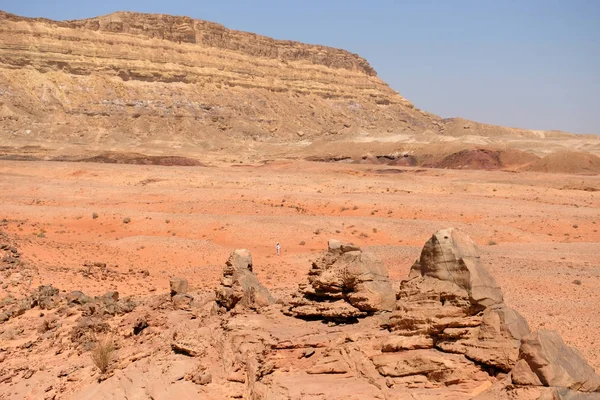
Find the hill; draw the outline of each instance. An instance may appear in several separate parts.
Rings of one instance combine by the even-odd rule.
[[[215,23],[177,16],[120,12],[89,19],[62,22],[39,18],[26,18],[0,11],[0,139],[12,158],[20,146],[42,146],[44,155],[50,152],[59,157],[74,153],[135,152],[148,155],[205,157],[216,152],[240,160],[289,157],[321,156],[324,148],[333,146],[345,155],[357,153],[361,155],[383,148],[377,155],[385,155],[400,147],[413,146],[434,146],[423,165],[441,155],[482,146],[496,151],[510,147],[540,156],[565,149],[600,154],[600,139],[595,136],[576,135],[555,131],[536,131],[487,125],[459,118],[443,118],[419,109],[386,84],[364,58],[341,49],[282,40],[228,29]],[[474,162],[467,165],[489,167],[489,162]],[[526,164],[530,159],[526,157],[510,164]]]

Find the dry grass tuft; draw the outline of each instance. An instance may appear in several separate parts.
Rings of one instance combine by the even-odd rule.
[[[106,373],[110,364],[114,358],[114,353],[115,349],[113,337],[109,335],[103,338],[98,341],[96,347],[92,351],[91,357],[94,363],[101,373]]]

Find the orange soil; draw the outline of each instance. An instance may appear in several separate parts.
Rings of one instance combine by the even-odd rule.
[[[258,278],[275,294],[292,290],[305,279],[311,260],[326,247],[326,240],[333,237],[353,242],[383,259],[394,281],[404,278],[425,241],[438,229],[458,226],[481,245],[483,261],[503,288],[507,304],[521,312],[533,328],[557,329],[566,341],[582,351],[591,364],[600,372],[600,291],[600,232],[600,176],[574,176],[557,174],[443,170],[365,165],[330,164],[299,161],[249,165],[218,164],[210,167],[178,167],[77,163],[0,161],[0,229],[16,240],[24,260],[38,271],[30,287],[50,283],[64,290],[81,290],[93,296],[114,288],[124,294],[146,294],[153,290],[167,292],[169,276],[185,276],[195,288],[211,288],[217,285],[224,260],[233,248],[251,249]],[[84,263],[105,262],[111,272],[101,281],[84,277]],[[282,257],[275,255],[275,242],[282,243]],[[14,288],[0,289],[0,300]]]

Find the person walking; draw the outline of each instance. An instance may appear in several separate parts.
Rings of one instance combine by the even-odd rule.
[[[278,256],[280,256],[280,251],[281,247],[279,242],[277,242],[276,245],[276,251]]]

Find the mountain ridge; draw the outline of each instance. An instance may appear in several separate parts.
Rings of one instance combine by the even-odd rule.
[[[491,125],[459,118],[443,118],[419,109],[380,78],[366,59],[345,50],[285,40],[278,40],[252,33],[232,30],[216,23],[178,16],[119,12],[89,19],[65,21],[22,17],[0,11],[0,136],[6,146],[36,145],[52,148],[78,148],[84,150],[156,152],[163,155],[230,149],[231,153],[260,153],[264,156],[297,154],[317,142],[340,142],[342,147],[359,147],[365,153],[370,151],[370,143],[460,143],[463,147],[482,146],[510,146],[540,155],[562,149],[600,153],[600,140],[558,131],[530,130]]]

